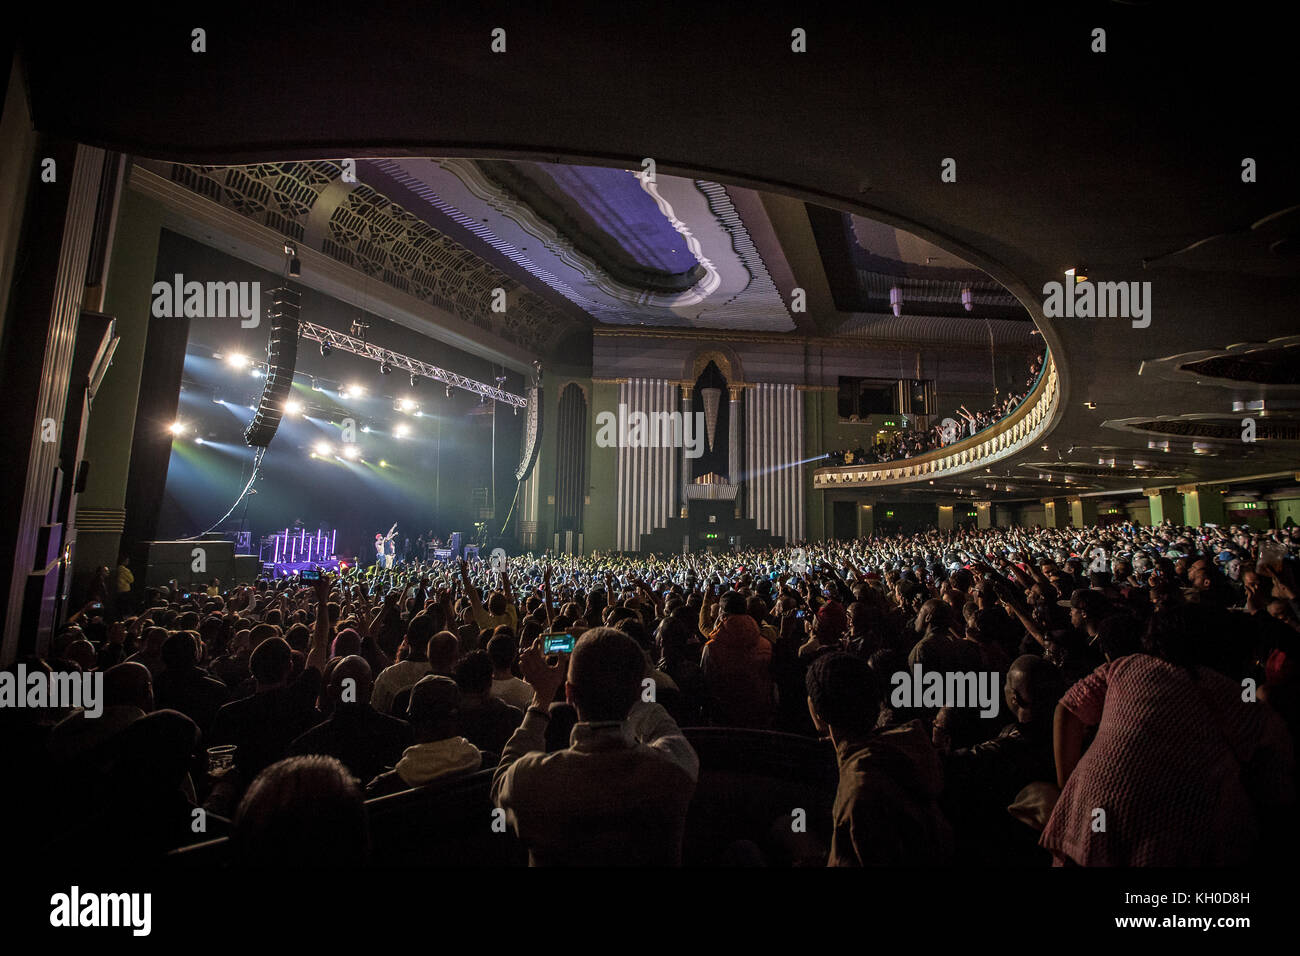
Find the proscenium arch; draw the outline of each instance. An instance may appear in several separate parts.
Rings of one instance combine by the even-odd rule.
[[[729,386],[739,386],[745,383],[744,374],[740,358],[733,349],[723,345],[719,345],[699,351],[685,361],[682,378],[689,386],[694,387],[695,383],[711,361],[716,365]]]

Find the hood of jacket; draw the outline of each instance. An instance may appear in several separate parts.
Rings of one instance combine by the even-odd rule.
[[[481,766],[482,755],[480,750],[463,737],[454,737],[438,741],[416,744],[406,749],[402,757],[395,765],[395,769],[404,782],[413,787],[422,785],[447,774],[475,771]]]
[[[726,616],[712,634],[710,642],[729,649],[757,648],[761,645],[767,643],[763,638],[757,622],[747,614],[739,614]]]
[[[863,737],[840,741],[837,750],[842,770],[860,772],[870,777],[872,771],[883,771],[902,789],[922,802],[935,801],[943,789],[943,768],[942,761],[921,721],[913,720],[906,723],[883,727]]]

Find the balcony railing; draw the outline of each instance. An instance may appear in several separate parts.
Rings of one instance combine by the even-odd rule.
[[[816,469],[814,473],[814,488],[878,487],[910,484],[918,481],[957,475],[984,468],[1035,444],[1048,429],[1059,401],[1059,378],[1050,352],[1045,355],[1043,369],[1034,388],[1009,416],[973,436],[942,448],[907,459],[881,463],[866,463]]]

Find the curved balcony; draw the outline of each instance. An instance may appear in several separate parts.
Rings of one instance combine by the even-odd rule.
[[[1059,377],[1050,351],[1045,357],[1043,369],[1034,388],[1011,415],[975,435],[948,446],[908,459],[875,464],[859,464],[822,468],[814,470],[814,489],[897,486],[940,477],[949,477],[985,468],[1036,443],[1049,428],[1060,400]]]

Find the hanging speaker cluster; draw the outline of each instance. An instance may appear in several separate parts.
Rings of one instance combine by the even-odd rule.
[[[253,447],[267,447],[277,432],[292,385],[295,367],[299,329],[300,294],[293,289],[279,288],[271,291],[270,330],[268,345],[268,371],[265,378],[261,399],[254,419],[247,427],[244,434],[246,444]]]
[[[540,440],[542,432],[542,390],[540,384],[530,386],[526,389],[527,405],[523,451],[520,464],[516,470],[515,475],[517,481],[524,481],[528,479],[535,465],[540,449]]]

